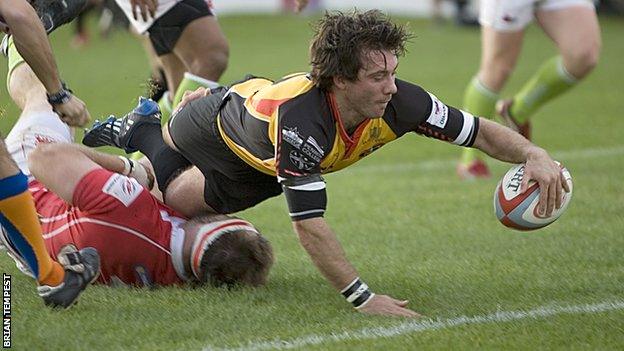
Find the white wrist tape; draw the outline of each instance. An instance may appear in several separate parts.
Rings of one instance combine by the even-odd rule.
[[[140,184],[146,188],[151,190],[151,186],[149,178],[147,171],[143,165],[136,161],[126,158],[128,157],[120,156],[119,157],[124,163],[124,170],[122,174],[129,177],[135,178]]]
[[[124,170],[120,173],[128,177],[131,172],[133,167],[133,164],[131,160],[124,156],[118,156],[124,163]]]

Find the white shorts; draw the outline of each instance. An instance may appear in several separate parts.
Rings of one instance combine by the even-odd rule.
[[[132,9],[131,5],[130,0],[115,0],[116,2],[123,11],[130,22],[135,29],[139,34],[145,33],[152,25],[157,19],[161,17],[175,5],[182,0],[157,0],[158,3],[155,16],[154,18],[149,17],[147,21],[143,21],[139,10],[137,7],[137,20],[133,19]]]
[[[30,153],[41,143],[73,142],[73,134],[71,128],[60,120],[56,114],[51,112],[42,112],[39,113],[21,117],[12,129],[5,141],[9,153],[15,161],[22,172],[29,177],[29,181],[33,179],[29,170],[27,158]]]
[[[535,11],[549,11],[562,9],[577,6],[581,6],[590,8],[594,8],[594,3],[590,0],[480,0],[479,21],[482,26],[488,26],[500,31],[519,31],[525,28],[533,19]]]

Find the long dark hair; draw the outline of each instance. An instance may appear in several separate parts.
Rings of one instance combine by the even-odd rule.
[[[362,58],[370,51],[387,50],[398,56],[404,55],[406,42],[411,38],[405,27],[392,22],[381,12],[377,10],[371,10],[362,13],[355,11],[349,14],[345,14],[341,12],[325,13],[324,17],[320,19],[315,28],[315,35],[310,45],[311,75],[316,84],[320,89],[327,90],[333,85],[333,76],[339,76],[351,81],[356,80],[359,71],[363,66]]]

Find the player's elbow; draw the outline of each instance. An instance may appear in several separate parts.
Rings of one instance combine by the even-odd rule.
[[[306,249],[310,246],[312,246],[316,243],[323,240],[324,232],[318,229],[317,221],[323,218],[314,218],[310,219],[295,221],[292,222],[294,231],[297,233],[300,242],[302,246]]]
[[[293,221],[292,224],[294,230],[300,237],[303,233],[303,235],[307,235],[310,231],[310,227],[309,226],[305,220],[302,221]]]

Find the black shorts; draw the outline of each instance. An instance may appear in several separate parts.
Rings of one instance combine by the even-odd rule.
[[[213,15],[205,0],[183,0],[174,6],[161,17],[156,20],[148,30],[150,40],[158,56],[160,56],[171,53],[186,26],[193,21],[199,18]]]
[[[223,140],[219,132],[217,124],[217,117],[226,89],[220,88],[211,95],[192,101],[175,114],[169,121],[169,132],[173,142],[182,155],[201,170],[206,179],[204,191],[204,201],[218,213],[226,214],[240,211],[253,206],[271,197],[277,196],[282,193],[282,189],[275,176],[268,175],[257,170],[246,163],[230,150]]]

